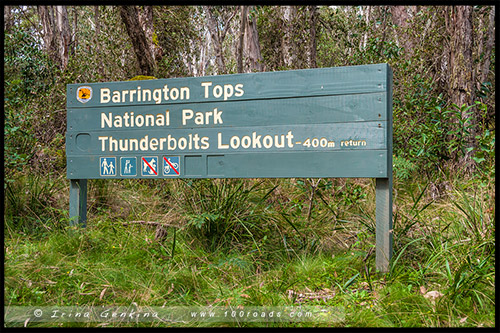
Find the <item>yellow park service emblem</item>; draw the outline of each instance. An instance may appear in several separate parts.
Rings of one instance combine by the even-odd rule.
[[[82,86],[77,89],[77,100],[81,102],[81,103],[85,103],[89,101],[92,97],[92,88],[88,86]]]

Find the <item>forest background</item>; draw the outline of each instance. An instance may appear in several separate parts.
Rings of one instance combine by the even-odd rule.
[[[281,305],[314,304],[343,306],[345,319],[327,324],[337,326],[495,326],[495,37],[495,6],[472,6],[4,6],[4,240],[5,306],[22,305],[137,304],[148,305]],[[66,85],[72,83],[119,81],[358,65],[387,62],[393,69],[394,167],[394,254],[390,272],[382,275],[374,270],[374,180],[362,179],[89,180],[88,225],[84,232],[70,232],[68,217],[69,182],[66,178],[65,138],[66,124]],[[226,325],[255,325],[247,322]]]

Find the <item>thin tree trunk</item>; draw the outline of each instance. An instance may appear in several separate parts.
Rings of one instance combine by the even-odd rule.
[[[407,58],[412,58],[414,44],[412,39],[412,35],[408,33],[409,22],[410,16],[408,10],[415,12],[416,10],[415,6],[410,6],[408,9],[408,6],[391,6],[390,10],[392,18],[392,22],[399,28],[394,29],[396,36],[401,36],[400,39],[396,37],[397,42],[400,47],[404,48]],[[400,34],[397,33],[399,30]]]
[[[151,6],[144,6],[144,9],[139,17],[142,29],[143,29],[146,37],[147,42],[151,51],[152,56],[155,61],[156,61],[155,46],[153,42],[154,27],[153,22],[153,7]]]
[[[13,25],[13,20],[11,10],[11,6],[4,6],[4,32],[6,33],[10,33],[10,31]]]
[[[50,59],[61,69],[65,69],[68,63],[71,34],[67,16],[67,10],[65,6],[38,6],[37,9],[43,28],[43,33],[44,47]]]
[[[154,58],[153,53],[148,42],[145,32],[140,23],[139,14],[137,8],[134,6],[120,6],[120,15],[125,25],[128,34],[130,38],[138,61],[140,74],[150,76],[156,76],[157,67]]]
[[[43,29],[43,38],[44,48],[50,59],[57,64],[61,61],[57,58],[59,57],[59,52],[54,52],[54,48],[56,47],[55,38],[54,26],[53,19],[53,15],[51,15],[51,7],[47,6],[37,6],[37,8],[40,19]]]
[[[296,63],[296,49],[295,44],[293,39],[294,33],[294,21],[297,15],[297,8],[294,6],[284,6],[282,16],[283,14],[284,25],[283,29],[284,33],[284,38],[282,42],[283,55],[283,59],[286,66],[293,68]]]
[[[56,13],[57,31],[60,35],[60,38],[58,38],[59,44],[59,50],[61,62],[61,68],[64,69],[67,67],[69,59],[70,52],[71,36],[70,27],[68,17],[67,6],[56,6]]]
[[[264,70],[263,61],[260,48],[260,44],[258,35],[257,26],[255,15],[252,15],[252,18],[247,18],[246,22],[245,35],[245,49],[248,56],[249,66],[249,71],[253,72],[255,71],[260,72]]]
[[[447,23],[451,38],[449,50],[448,78],[449,82],[448,87],[448,92],[452,102],[459,107],[472,105],[475,99],[475,80],[473,68],[473,57],[472,53],[473,45],[473,37],[472,16],[473,10],[471,6],[449,6],[447,16]],[[477,144],[475,138],[477,121],[474,107],[467,112],[463,110],[462,121],[468,128],[469,133],[465,140],[466,148],[476,148]],[[475,169],[475,163],[472,157],[475,150],[468,150],[465,155],[459,162],[460,166],[470,173]]]
[[[309,6],[310,18],[310,34],[309,39],[310,37],[309,54],[309,58],[308,60],[310,69],[311,68],[315,68],[317,67],[316,58],[316,31],[317,19],[318,15],[316,6]]]
[[[382,37],[379,44],[378,51],[378,53],[381,57],[383,50],[386,39],[387,33],[387,23],[388,9],[385,7],[383,5],[381,9],[383,17],[382,26]]]
[[[97,59],[99,59],[101,51],[99,39],[100,31],[101,27],[100,22],[100,13],[99,6],[94,6],[94,19],[95,27],[94,42]],[[104,69],[103,64],[102,62],[98,62],[98,72],[102,78],[100,79],[104,79]]]
[[[366,23],[365,32],[363,35],[363,41],[362,48],[361,50],[365,49],[367,44],[368,38],[368,33],[370,25],[371,15],[371,6],[365,6],[364,9],[366,13],[365,18],[365,25]]]
[[[95,27],[94,42],[96,46],[96,52],[99,53],[100,51],[100,45],[99,41],[100,27],[99,10],[99,6],[94,6],[94,21]]]
[[[203,33],[203,39],[207,39],[207,43],[200,43],[199,58],[200,58],[198,64],[198,76],[206,76],[206,72],[208,65],[209,61],[209,57],[208,55],[210,47],[209,45],[210,41],[210,40],[209,36],[205,37],[205,36],[210,34],[209,33],[206,29]]]
[[[490,69],[491,58],[490,59],[495,40],[495,6],[492,6],[489,17],[489,22],[487,34],[487,41],[483,59],[485,59],[481,70],[480,83],[486,82]]]
[[[223,14],[221,17],[223,23],[219,23],[214,16],[210,6],[203,6],[203,8],[207,18],[207,26],[210,33],[211,39],[214,45],[214,49],[216,54],[216,61],[218,70],[218,74],[225,74],[227,70],[226,69],[225,60],[223,52],[223,43],[226,35],[230,27],[230,22],[237,13],[238,11],[238,7],[235,8],[235,10],[229,9],[224,9]]]
[[[223,53],[221,36],[219,35],[218,30],[217,23],[213,15],[209,6],[203,6],[207,17],[207,26],[209,30],[214,47],[216,57],[216,61],[218,70],[218,74],[225,74],[226,70],[225,65]]]
[[[239,41],[239,43],[237,55],[237,69],[238,73],[243,73],[243,58],[244,40],[247,22],[248,10],[248,6],[241,6],[240,30]]]
[[[75,55],[78,45],[78,34],[79,36],[78,27],[78,7],[74,6],[73,9],[73,28],[71,42],[71,55]]]
[[[450,10],[450,28],[452,32],[451,39],[449,62],[449,91],[451,99],[457,106],[467,105],[471,105],[474,99],[474,77],[472,67],[473,60],[472,57],[473,42],[472,37],[472,7],[468,6],[453,6]]]

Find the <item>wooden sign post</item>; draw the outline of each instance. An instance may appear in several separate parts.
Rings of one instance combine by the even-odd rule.
[[[357,66],[169,79],[67,85],[67,129],[66,138],[67,176],[70,181],[70,218],[73,224],[85,225],[87,179],[194,178],[376,178],[376,267],[387,272],[392,252],[392,71],[387,64]]]

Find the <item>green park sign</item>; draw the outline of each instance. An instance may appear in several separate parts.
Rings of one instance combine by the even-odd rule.
[[[387,64],[372,65],[198,77],[98,83],[72,84],[67,85],[67,130],[66,137],[67,177],[71,180],[70,193],[70,216],[74,224],[86,224],[86,179],[250,178],[330,178],[339,177],[362,178],[376,178],[377,269],[387,271],[392,249],[392,72]]]

